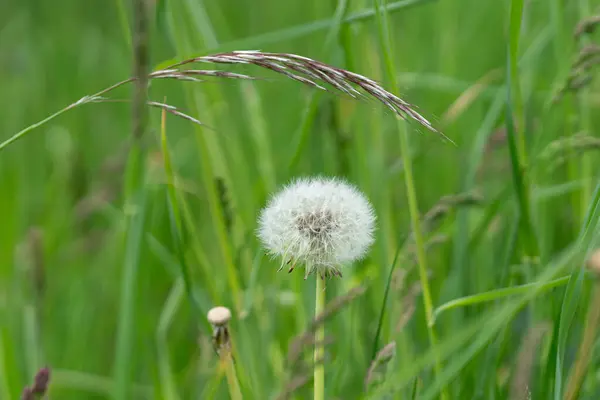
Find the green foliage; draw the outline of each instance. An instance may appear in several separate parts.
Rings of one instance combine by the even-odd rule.
[[[231,50],[262,50],[303,55],[368,76],[420,109],[456,146],[414,124],[401,124],[380,104],[315,91],[285,77],[246,66],[227,66],[232,72],[258,74],[268,79],[249,82],[210,78],[205,82],[154,80],[148,90],[151,100],[170,103],[206,124],[205,128],[168,114],[162,131],[160,110],[149,109],[148,131],[140,143],[132,143],[130,107],[127,103],[89,103],[58,111],[131,75],[131,11],[127,1],[94,3],[71,0],[7,2],[0,13],[0,380],[0,399],[17,399],[41,366],[51,367],[50,396],[59,399],[228,399],[227,381],[211,342],[212,330],[204,315],[215,304],[230,307],[235,370],[245,399],[271,399],[293,390],[293,398],[311,398],[311,343],[302,347],[298,360],[290,361],[293,345],[310,326],[314,308],[314,279],[277,271],[280,261],[267,258],[255,237],[256,218],[271,192],[294,177],[314,174],[341,175],[360,187],[374,204],[378,218],[377,240],[368,258],[327,283],[328,302],[360,285],[367,289],[325,320],[325,398],[362,399],[437,399],[444,390],[451,399],[508,399],[519,365],[519,348],[531,330],[546,322],[551,329],[533,355],[528,388],[532,399],[563,398],[589,304],[590,276],[583,268],[586,259],[600,244],[600,164],[595,146],[573,146],[581,138],[597,138],[597,84],[559,96],[581,48],[600,42],[595,32],[576,39],[572,34],[578,22],[597,11],[589,1],[437,1],[433,0],[369,1],[222,1],[158,0],[152,12],[151,60],[155,68],[195,55]],[[484,199],[476,205],[450,208],[432,225],[422,221],[442,197],[475,191]],[[594,353],[580,398],[595,399],[600,393],[600,358]],[[394,342],[395,350],[366,393],[366,377],[379,350]],[[131,85],[116,88],[114,98],[131,98]],[[559,146],[560,163],[549,151]]]

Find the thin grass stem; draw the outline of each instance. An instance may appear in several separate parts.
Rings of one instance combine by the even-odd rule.
[[[129,154],[125,185],[125,207],[128,211],[126,221],[126,231],[124,265],[120,291],[120,300],[115,353],[114,358],[114,400],[127,400],[131,384],[135,325],[135,308],[138,284],[138,274],[145,219],[146,207],[145,173],[143,166],[145,159],[145,152],[141,143],[147,124],[147,111],[146,107],[148,91],[149,41],[149,27],[146,4],[145,0],[135,0],[134,5],[134,30],[133,67],[136,84],[134,89],[132,105],[132,131],[133,145]]]

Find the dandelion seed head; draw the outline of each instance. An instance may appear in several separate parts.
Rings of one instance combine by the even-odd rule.
[[[298,263],[305,265],[307,275],[316,270],[322,275],[340,275],[339,268],[363,257],[373,242],[373,234],[375,227],[375,216],[371,205],[365,196],[353,186],[339,179],[318,177],[299,179],[289,184],[273,196],[260,214],[258,236],[271,255],[282,257],[282,265],[289,262],[291,270]]]

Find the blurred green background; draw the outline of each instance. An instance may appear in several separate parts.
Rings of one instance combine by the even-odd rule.
[[[51,399],[227,399],[229,394],[211,343],[206,311],[217,304],[231,307],[237,370],[245,399],[272,399],[284,392],[289,383],[310,373],[310,366],[290,366],[286,358],[293,339],[304,331],[314,313],[314,276],[304,281],[301,273],[275,272],[280,263],[265,256],[254,234],[258,214],[271,193],[294,177],[319,174],[343,176],[368,194],[378,213],[377,239],[369,257],[328,283],[328,301],[359,285],[367,290],[326,321],[326,334],[334,339],[327,347],[326,398],[437,398],[443,387],[451,399],[563,398],[582,337],[595,279],[583,269],[585,259],[599,243],[598,89],[593,80],[599,37],[592,32],[575,38],[576,24],[600,11],[597,0],[493,0],[313,1],[159,0],[151,3],[151,67],[173,60],[231,50],[258,50],[301,54],[369,77],[413,104],[455,143],[456,147],[414,123],[398,126],[393,115],[380,104],[316,91],[275,73],[244,66],[226,69],[261,76],[266,81],[244,82],[214,78],[204,82],[154,81],[149,97],[174,105],[210,126],[210,130],[169,115],[165,128],[175,181],[177,221],[172,218],[160,131],[160,110],[151,109],[142,154],[145,174],[141,207],[130,207],[126,172],[132,132],[129,103],[85,104],[50,121],[0,151],[0,399],[17,399],[41,366],[52,367]],[[0,141],[74,102],[131,75],[130,4],[125,1],[2,1],[0,17]],[[410,157],[426,246],[427,267],[434,308],[459,297],[483,293],[470,305],[447,310],[436,319],[437,348],[430,345],[406,197],[403,157]],[[600,395],[600,355],[593,344],[580,398],[595,399]],[[365,379],[375,351],[394,341],[397,353],[365,391]],[[188,302],[180,267],[189,271],[198,308]],[[407,129],[411,152],[402,153],[399,130]],[[493,290],[538,282],[508,296]],[[312,398],[310,383],[294,392],[292,398]],[[391,51],[387,52],[380,33],[388,20]],[[111,98],[130,99],[131,85],[112,93]],[[581,54],[592,60],[576,71],[572,66]],[[577,86],[578,79],[588,83],[558,96],[566,85]],[[436,353],[442,364],[439,375],[432,372]],[[473,201],[464,203],[464,194],[477,193]],[[390,66],[399,85],[391,88]],[[378,20],[375,5],[384,7]]]

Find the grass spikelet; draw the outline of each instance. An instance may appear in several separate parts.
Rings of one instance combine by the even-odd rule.
[[[303,387],[308,384],[311,380],[312,374],[306,374],[302,375],[297,375],[292,378],[285,386],[281,393],[277,396],[276,400],[285,400],[292,396],[295,392]]]
[[[481,205],[483,201],[483,196],[476,192],[469,192],[465,193],[461,193],[454,195],[443,196],[423,217],[422,222],[424,232],[431,232],[443,218],[456,209],[462,207],[468,207]]]
[[[574,156],[590,151],[599,150],[600,148],[600,138],[589,135],[585,133],[579,133],[572,136],[562,137],[548,144],[545,149],[541,152],[536,161],[550,169],[555,168],[563,164]]]
[[[592,82],[594,76],[593,71],[594,67],[600,64],[600,46],[593,44],[585,44],[579,51],[573,62],[568,76],[565,83],[554,97],[552,101],[554,103],[558,102],[568,93],[575,93],[587,86]]]
[[[185,60],[169,67],[170,69],[193,63],[204,62],[223,64],[242,64],[253,65],[270,70],[302,83],[327,92],[326,85],[333,87],[338,91],[356,99],[363,97],[370,96],[378,100],[391,110],[404,119],[413,119],[431,131],[437,132],[430,122],[417,112],[415,107],[393,94],[387,91],[375,81],[359,74],[329,65],[313,59],[295,54],[283,53],[273,53],[257,51],[233,51]]]
[[[600,22],[600,15],[595,15],[584,19],[579,22],[576,27],[574,33],[574,37],[577,39],[584,35],[593,33]]]
[[[402,300],[403,311],[399,318],[395,328],[395,333],[400,333],[404,328],[413,316],[416,309],[416,301],[417,297],[422,291],[420,283],[416,282],[410,288],[407,293]]]
[[[383,371],[393,358],[396,354],[396,342],[391,342],[382,348],[377,354],[375,358],[372,362],[369,368],[365,377],[364,384],[365,391],[368,391],[372,386],[382,379]]]

